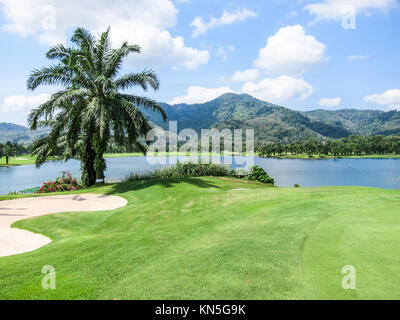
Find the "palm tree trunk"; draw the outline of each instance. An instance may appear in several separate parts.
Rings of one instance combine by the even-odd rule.
[[[81,179],[84,186],[89,187],[95,184],[96,182],[95,160],[95,153],[89,141],[87,144],[86,142],[81,158]]]

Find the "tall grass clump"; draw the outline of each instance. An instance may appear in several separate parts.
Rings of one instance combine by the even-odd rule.
[[[179,163],[176,165],[171,167],[167,167],[160,169],[156,169],[152,172],[138,173],[132,173],[125,177],[124,182],[132,182],[146,180],[155,180],[174,179],[178,179],[190,177],[215,176],[234,176],[235,172],[234,170],[230,170],[224,166],[212,164],[205,164],[183,163]]]
[[[262,183],[274,185],[274,179],[268,176],[268,174],[261,168],[257,166],[252,167],[250,171],[236,170],[231,170],[225,166],[212,164],[177,163],[177,165],[160,169],[156,169],[152,172],[138,173],[130,173],[122,182],[131,182],[147,180],[183,179],[181,178],[210,176],[217,177],[231,177],[253,181],[257,181]]]

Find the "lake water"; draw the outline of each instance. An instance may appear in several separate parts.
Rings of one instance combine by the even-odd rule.
[[[341,159],[311,160],[289,159],[276,159],[254,158],[254,164],[261,166],[275,179],[278,186],[291,187],[296,183],[303,187],[334,186],[361,186],[391,189],[400,189],[400,159]],[[0,194],[6,194],[10,191],[18,191],[39,186],[45,181],[54,179],[59,176],[61,171],[68,171],[78,178],[80,174],[80,161],[72,160],[65,163],[57,161],[45,163],[39,170],[32,165],[9,167],[0,167]],[[117,181],[122,179],[131,172],[140,172],[149,171],[161,165],[150,164],[145,157],[130,157],[126,158],[108,158],[106,176],[109,181]],[[238,167],[234,161],[241,162],[247,158],[241,157],[234,157],[232,168]],[[179,161],[185,161],[181,157]]]

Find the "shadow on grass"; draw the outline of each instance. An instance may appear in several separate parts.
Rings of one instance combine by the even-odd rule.
[[[128,192],[140,190],[145,189],[151,187],[155,185],[161,186],[165,188],[169,188],[176,184],[184,182],[184,183],[188,183],[201,188],[220,188],[220,187],[212,183],[203,180],[199,178],[184,178],[182,179],[176,179],[154,180],[148,180],[132,182],[125,182],[114,184],[111,189],[107,191],[106,195],[121,194]]]

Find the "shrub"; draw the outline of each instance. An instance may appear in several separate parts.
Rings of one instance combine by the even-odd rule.
[[[51,193],[56,192],[71,191],[78,190],[83,188],[84,187],[80,185],[77,180],[73,178],[71,174],[69,172],[63,171],[61,177],[59,177],[54,181],[50,181],[43,183],[43,184],[35,193],[39,194],[42,193]]]
[[[294,188],[300,188],[300,185],[298,184],[294,184]]]
[[[241,179],[246,179],[274,185],[274,179],[268,176],[268,174],[261,168],[256,166],[251,169],[250,173],[243,170],[231,170],[226,167],[220,165],[210,164],[178,163],[177,165],[156,170],[152,172],[140,173],[132,173],[125,178],[123,182],[132,182],[144,180],[152,180],[177,179],[190,177],[213,176],[233,177]]]
[[[16,191],[11,191],[7,193],[9,194],[7,195],[19,195],[23,193]]]
[[[177,165],[160,169],[157,169],[152,172],[140,173],[132,173],[125,178],[123,182],[131,182],[143,180],[151,180],[174,179],[185,178],[190,177],[213,176],[232,176],[232,171],[225,167],[220,165],[210,164],[179,163]]]
[[[247,178],[252,181],[258,181],[263,183],[270,184],[274,185],[275,182],[273,178],[269,176],[267,172],[265,172],[265,170],[258,166],[253,166],[251,169],[250,173]]]

